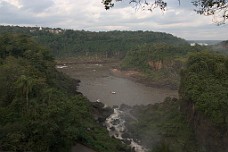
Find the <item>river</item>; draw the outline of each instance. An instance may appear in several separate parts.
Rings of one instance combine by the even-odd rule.
[[[175,90],[160,88],[150,87],[145,85],[125,78],[113,76],[110,71],[115,64],[109,64],[76,64],[64,65],[63,68],[59,67],[59,69],[73,78],[81,80],[80,85],[77,90],[82,93],[92,102],[99,101],[109,106],[125,104],[132,106],[133,105],[138,105],[142,104],[144,105],[157,103],[163,101],[165,97],[169,96],[173,97],[177,97],[177,91]]]
[[[107,64],[66,64],[57,66],[58,69],[73,78],[81,80],[78,90],[92,102],[101,102],[108,106],[112,106],[116,105],[119,106],[122,104],[131,105],[129,106],[138,105],[145,105],[157,103],[161,102],[168,96],[173,97],[177,97],[177,91],[175,90],[161,88],[149,87],[143,84],[130,80],[126,78],[114,76],[111,69],[117,65],[109,63]],[[115,108],[113,113],[110,117],[106,119],[106,126],[111,136],[123,141],[128,140],[132,149],[137,152],[145,152],[148,150],[136,142],[133,138],[123,138],[122,134],[126,133],[127,129],[125,125],[124,115],[129,115],[129,113],[125,111],[121,111],[119,108]],[[83,148],[74,147],[73,152],[78,152],[74,150],[80,150]],[[84,147],[86,152],[88,152],[91,150]],[[116,120],[120,123],[115,123]]]

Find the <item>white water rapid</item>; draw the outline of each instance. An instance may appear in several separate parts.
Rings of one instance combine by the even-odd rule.
[[[131,138],[123,138],[122,136],[125,131],[126,133],[125,120],[123,119],[125,114],[125,113],[118,108],[114,108],[114,113],[111,115],[106,119],[106,125],[107,129],[109,132],[110,136],[114,136],[117,140],[118,139],[122,141],[126,140],[129,141],[131,148],[134,149],[135,152],[147,152],[147,149],[140,145]]]

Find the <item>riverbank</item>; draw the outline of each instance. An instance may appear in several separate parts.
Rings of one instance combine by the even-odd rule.
[[[145,106],[163,102],[165,97],[169,96],[173,97],[177,97],[177,91],[161,87],[157,87],[149,86],[145,84],[137,82],[137,76],[141,75],[136,71],[122,71],[118,70],[118,63],[114,62],[114,63],[107,62],[107,63],[78,63],[77,64],[62,62],[60,66],[59,70],[65,73],[75,79],[80,79],[81,81],[80,85],[77,89],[84,95],[92,102],[98,103],[96,104],[97,106],[101,102],[111,107],[119,107],[123,104],[132,106],[131,107],[143,105]],[[140,143],[138,143],[137,137],[133,136],[131,140],[126,138],[129,132],[126,130],[123,135],[120,136],[128,146],[132,144],[135,150],[140,149]],[[119,110],[115,110],[113,114],[110,114],[110,117],[105,120],[110,120],[107,124],[115,124],[119,121],[115,117]],[[96,110],[94,115],[96,120],[100,122],[101,120],[104,121],[104,118],[99,116],[99,110]],[[116,126],[108,126],[109,131],[113,131]],[[119,120],[123,121],[128,121],[128,117],[123,117],[124,118]],[[129,116],[129,113],[126,113],[126,110],[120,109],[121,110]],[[118,130],[119,123],[116,128]],[[114,134],[109,134],[112,136]],[[136,78],[133,77],[136,76]]]
[[[120,59],[114,58],[102,58],[94,56],[75,56],[71,57],[66,57],[60,58],[56,58],[56,60],[55,60],[58,66],[59,65],[68,64],[68,65],[73,64],[102,64],[111,63],[117,65],[115,64],[120,64]]]
[[[178,89],[178,86],[175,84],[163,81],[155,81],[151,78],[146,75],[142,72],[134,70],[122,70],[118,67],[114,68],[113,68],[110,70],[111,74],[117,77],[121,77],[129,79],[136,82],[141,83],[147,86],[156,88],[160,88],[176,90]]]
[[[108,105],[109,106],[125,104],[133,106],[134,105],[138,105],[142,104],[144,105],[157,103],[162,102],[168,96],[174,97],[178,98],[178,94],[176,90],[169,89],[165,88],[149,86],[138,82],[131,79],[131,77],[123,77],[120,75],[115,75],[111,72],[113,68],[114,70],[117,65],[118,67],[118,63],[112,64],[114,63],[106,63],[104,64],[65,64],[63,68],[59,68],[58,70],[63,72],[75,79],[79,79],[81,81],[78,87],[78,91],[82,93],[92,102],[94,102],[98,100]],[[115,91],[115,94],[111,93]]]
[[[98,74],[94,77],[98,77],[100,75],[107,76],[111,75],[116,77],[128,79],[135,82],[140,83],[149,87],[157,88],[162,89],[167,89],[176,90],[179,88],[178,87],[175,83],[171,83],[170,80],[155,80],[141,71],[133,70],[121,70],[120,66],[121,62],[121,60],[114,58],[108,58],[110,59],[104,58],[88,57],[82,56],[84,57],[76,57],[60,58],[56,60],[57,65],[64,66],[69,65],[67,66],[74,67],[74,65],[78,65],[79,66],[77,71],[76,72],[86,71],[88,73],[87,74],[84,72],[83,75],[86,76],[97,74],[94,72],[97,72]],[[67,74],[71,76],[73,75],[73,78],[78,77],[83,78],[81,74],[75,75],[75,73],[74,75],[75,71],[67,71]],[[91,65],[95,65],[95,67],[89,66]],[[104,72],[106,70],[106,74],[103,74]],[[98,72],[103,73],[101,74],[98,73]],[[93,68],[92,70],[90,69]]]

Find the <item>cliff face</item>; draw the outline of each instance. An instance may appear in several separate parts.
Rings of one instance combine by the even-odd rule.
[[[208,152],[227,152],[228,150],[228,89],[227,83],[228,77],[228,60],[227,56],[223,56],[218,54],[206,52],[200,52],[191,55],[188,60],[184,69],[180,72],[181,78],[179,90],[179,95],[182,101],[182,112],[184,112],[186,117],[189,124],[194,130],[199,145],[203,151]]]
[[[159,70],[163,68],[164,64],[163,66],[163,61],[161,60],[157,61],[149,61],[148,63],[151,68],[155,70]]]
[[[163,69],[175,69],[179,71],[179,70],[183,65],[184,64],[180,61],[176,60],[159,60],[153,61],[155,60],[150,60],[148,63],[148,64],[150,67],[152,69],[157,71]]]
[[[217,126],[213,125],[213,123],[209,121],[205,115],[199,112],[195,109],[195,105],[191,102],[187,101],[188,102],[184,101],[181,107],[181,111],[186,114],[186,117],[189,124],[194,130],[198,144],[202,151],[207,152],[227,152],[228,150],[228,132],[226,128],[226,126]]]

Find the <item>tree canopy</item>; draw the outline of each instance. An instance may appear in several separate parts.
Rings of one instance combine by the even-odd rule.
[[[76,91],[77,81],[74,80],[59,72],[55,68],[55,63],[47,51],[30,37],[22,34],[9,34],[0,36],[0,151],[10,151],[59,152],[70,151],[71,147],[77,142],[83,143],[100,152],[104,152],[108,151],[113,152],[120,151],[124,151],[125,147],[121,142],[109,137],[107,130],[103,127],[99,126],[93,118],[91,111],[92,106],[87,99],[77,92]]]
[[[97,55],[109,57],[121,57],[125,55],[127,51],[137,48],[139,46],[146,44],[162,43],[174,45],[178,46],[179,45],[188,45],[188,42],[180,38],[176,37],[171,34],[159,32],[145,31],[120,31],[98,32],[83,31],[68,30],[58,29],[44,28],[40,30],[36,27],[0,26],[0,34],[9,33],[21,33],[26,34],[31,36],[39,42],[44,45],[48,47],[51,51],[53,55],[58,56],[67,56],[78,55],[95,56]]]
[[[181,71],[181,83],[179,91],[179,95],[183,101],[192,102],[195,106],[196,110],[201,112],[211,120],[215,125],[219,126],[223,126],[227,127],[227,122],[228,96],[228,85],[227,87],[228,81],[228,60],[226,56],[211,53],[201,52],[202,53],[197,53],[190,56],[187,63],[185,68]]]

